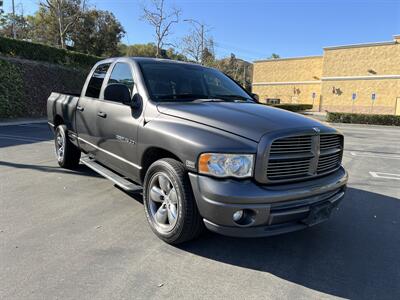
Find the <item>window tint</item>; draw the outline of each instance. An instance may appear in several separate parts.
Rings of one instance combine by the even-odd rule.
[[[99,98],[101,87],[104,79],[106,75],[107,71],[110,66],[110,62],[106,64],[102,64],[97,67],[90,80],[87,88],[85,96],[95,98]]]
[[[132,74],[131,69],[129,65],[125,63],[117,63],[113,69],[110,78],[108,82],[108,84],[118,83],[126,85],[129,89],[132,95],[134,83]]]

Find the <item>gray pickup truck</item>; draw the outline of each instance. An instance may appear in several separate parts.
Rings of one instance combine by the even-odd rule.
[[[284,233],[308,227],[326,220],[344,196],[348,176],[341,164],[343,151],[343,135],[333,128],[304,116],[260,104],[236,82],[217,70],[194,64],[159,59],[126,57],[108,59],[98,62],[90,72],[80,95],[52,93],[47,102],[48,122],[55,134],[55,149],[59,166],[73,169],[81,162],[112,181],[126,191],[142,193],[146,217],[155,234],[168,243],[177,244],[197,237],[205,228],[224,235],[246,237],[258,237]]]

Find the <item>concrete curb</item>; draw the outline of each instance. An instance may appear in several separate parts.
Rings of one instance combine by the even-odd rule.
[[[363,127],[367,128],[386,129],[393,129],[400,130],[400,126],[384,125],[363,124],[347,123],[340,123],[326,122],[333,126],[342,127]]]
[[[13,121],[4,121],[0,120],[0,127],[3,126],[13,126],[17,125],[34,124],[38,124],[47,123],[47,119],[43,118],[39,119],[17,119]]]

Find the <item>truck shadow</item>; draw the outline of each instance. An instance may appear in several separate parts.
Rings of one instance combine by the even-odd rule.
[[[195,241],[185,244],[179,248],[185,251],[224,263],[264,272],[268,272],[285,280],[328,294],[351,299],[389,298],[394,299],[400,299],[400,199],[390,197],[354,188],[348,188],[348,192],[341,206],[333,215],[331,220],[321,225],[298,232],[274,237],[253,239],[241,239],[225,237],[210,233]]]
[[[64,169],[58,166],[40,165],[35,164],[31,164],[12,162],[4,161],[0,161],[0,167],[6,167],[16,169],[31,170],[41,172],[49,173],[70,174],[78,175],[82,176],[95,177],[103,178],[102,176],[85,166],[81,164],[75,169],[73,170]]]

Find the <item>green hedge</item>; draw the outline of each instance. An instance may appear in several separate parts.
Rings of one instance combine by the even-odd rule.
[[[386,115],[364,114],[344,113],[332,112],[328,112],[327,117],[327,122],[345,123],[364,124],[379,125],[383,125],[400,126],[400,116],[390,115]]]
[[[267,104],[270,106],[283,109],[294,112],[298,112],[308,110],[313,108],[313,105],[311,104],[279,104],[271,105]]]
[[[11,39],[10,38],[0,37],[0,54],[7,56],[17,57],[37,61],[41,61],[68,66],[78,67],[87,69],[92,67],[97,61],[102,59],[99,57],[93,56],[57,48],[46,45]]]
[[[88,71],[81,68],[74,68],[53,64],[36,62],[34,61],[0,57],[0,119],[6,119],[20,117],[42,117],[46,115],[46,101],[52,91],[64,93],[80,93]]]
[[[24,88],[22,76],[22,73],[19,67],[4,60],[0,60],[0,118],[8,118],[17,117],[21,115],[25,111],[24,92]]]

